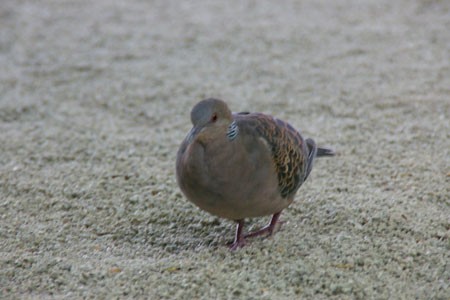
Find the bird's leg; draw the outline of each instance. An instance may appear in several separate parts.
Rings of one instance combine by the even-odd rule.
[[[237,220],[237,223],[235,237],[234,242],[229,245],[230,250],[234,251],[241,247],[243,247],[245,244],[245,238],[242,233],[244,225],[244,221],[242,218],[241,220]]]
[[[245,238],[258,236],[267,233],[269,236],[273,234],[275,227],[277,224],[282,222],[278,221],[281,213],[281,211],[277,213],[276,213],[273,215],[271,220],[270,223],[259,230],[252,232],[244,236]]]

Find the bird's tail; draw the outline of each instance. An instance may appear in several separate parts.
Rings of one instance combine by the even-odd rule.
[[[306,180],[310,173],[312,169],[314,161],[316,157],[335,156],[335,152],[332,149],[324,148],[317,147],[315,141],[309,138],[307,140],[306,138],[306,143],[309,150],[309,154],[308,156],[306,169],[305,176],[304,180]]]
[[[322,157],[331,156],[335,156],[336,154],[332,149],[324,148],[322,148],[318,147],[317,150],[316,157]]]

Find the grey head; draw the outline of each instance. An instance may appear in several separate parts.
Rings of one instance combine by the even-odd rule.
[[[225,102],[219,99],[212,98],[208,98],[197,103],[193,108],[191,112],[191,121],[194,127],[203,127],[214,124],[220,125],[229,124],[232,120],[232,114]]]

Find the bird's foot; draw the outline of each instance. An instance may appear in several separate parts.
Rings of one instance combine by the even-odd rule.
[[[269,225],[267,225],[262,228],[258,230],[251,232],[245,235],[245,238],[250,238],[258,236],[267,234],[267,236],[269,236],[273,234],[274,228],[273,228]]]
[[[243,236],[244,219],[237,220],[237,224],[236,229],[235,238],[233,242],[229,244],[230,251],[234,251],[245,246],[246,244],[246,238],[258,236],[264,234],[272,235],[276,227],[280,227],[278,226],[285,222],[279,221],[279,219],[281,212],[278,212],[273,215],[270,223],[261,229],[250,233]]]
[[[274,225],[267,225],[260,229],[249,233],[244,236],[246,238],[250,238],[262,235],[272,236],[275,231],[276,227],[280,228],[283,223],[284,225],[285,221],[279,221]]]
[[[281,227],[279,226],[285,222],[283,221],[279,221],[279,219],[280,213],[277,213],[273,215],[270,223],[257,231],[251,232],[245,235],[244,238],[247,238],[254,237],[262,235],[267,234],[267,236],[271,236],[274,232],[276,227]]]
[[[245,246],[246,243],[245,238],[242,233],[243,231],[244,224],[244,220],[242,218],[241,220],[237,220],[237,224],[236,229],[235,238],[233,242],[229,244],[229,247],[231,251],[234,251],[244,246]]]
[[[228,244],[230,250],[233,251],[234,251],[245,246],[246,244],[245,238],[243,237],[239,238],[241,239],[236,240],[231,243]]]

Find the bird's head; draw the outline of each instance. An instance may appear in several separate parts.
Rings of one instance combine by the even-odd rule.
[[[218,99],[210,98],[201,101],[194,106],[191,112],[191,121],[194,127],[200,129],[206,127],[217,127],[228,126],[232,121],[232,114],[227,105],[224,101]]]

